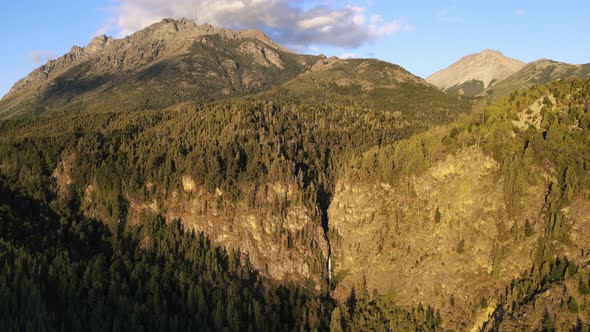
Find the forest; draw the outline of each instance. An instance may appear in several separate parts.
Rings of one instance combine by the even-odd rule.
[[[181,220],[167,220],[163,215],[145,213],[140,220],[128,221],[131,201],[167,200],[182,188],[182,176],[190,176],[198,187],[213,195],[219,190],[225,193],[219,205],[230,210],[234,202],[247,201],[253,206],[263,206],[253,188],[263,188],[274,182],[295,184],[301,194],[293,199],[314,211],[313,220],[327,229],[326,213],[338,179],[352,178],[370,182],[400,183],[409,176],[418,175],[446,156],[468,146],[477,146],[501,165],[507,214],[519,210],[518,199],[540,168],[555,176],[547,192],[543,219],[548,229],[540,240],[534,266],[514,281],[499,298],[497,309],[490,323],[493,331],[510,320],[507,316],[520,311],[546,289],[574,280],[578,286],[563,304],[571,312],[582,312],[576,299],[589,294],[588,274],[580,267],[586,263],[555,254],[570,241],[564,209],[578,198],[590,200],[590,81],[570,79],[510,94],[491,105],[468,112],[463,105],[451,111],[428,113],[428,108],[409,99],[403,116],[375,106],[368,108],[345,108],[337,104],[312,106],[299,102],[291,95],[282,100],[272,94],[207,103],[187,102],[164,108],[129,111],[102,109],[87,111],[74,107],[38,117],[8,119],[0,122],[0,329],[28,331],[129,330],[398,330],[437,331],[445,324],[438,309],[425,304],[411,309],[395,305],[395,294],[374,294],[362,284],[355,286],[346,303],[337,303],[330,295],[330,286],[319,292],[303,285],[277,283],[260,273],[249,261],[248,254],[213,243],[206,235],[186,227]],[[535,121],[522,124],[521,111],[539,99],[543,102]],[[294,202],[277,199],[273,211],[278,213]],[[55,174],[70,169],[67,185],[58,183]],[[88,185],[95,187],[93,205],[86,204]],[[554,317],[547,313],[543,327],[550,332]],[[294,246],[290,234],[280,233],[287,246]],[[588,320],[580,321],[578,332],[588,328]]]

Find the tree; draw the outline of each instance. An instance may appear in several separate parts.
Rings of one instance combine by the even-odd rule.
[[[587,282],[584,281],[583,278],[580,278],[579,281],[578,289],[579,291],[582,295],[586,295],[590,294],[590,290],[588,286]]]
[[[461,239],[457,245],[456,250],[456,252],[460,254],[464,253],[465,249],[465,240],[463,239]]]
[[[567,302],[568,304],[568,309],[572,314],[576,314],[580,311],[579,310],[578,304],[574,297],[570,296],[569,297]]]
[[[342,324],[342,317],[340,309],[340,307],[336,307],[333,311],[331,317],[330,330],[334,332],[341,332],[343,331]]]
[[[524,232],[526,237],[530,237],[534,235],[534,230],[530,222],[529,223],[529,219],[526,219],[525,225],[524,228]]]
[[[440,223],[442,217],[439,207],[437,207],[434,215],[434,220],[436,223]]]
[[[545,311],[542,322],[542,326],[543,332],[556,332],[555,324],[553,319],[547,310],[545,310]]]

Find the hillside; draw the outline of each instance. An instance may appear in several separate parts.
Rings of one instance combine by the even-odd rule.
[[[214,244],[242,254],[266,286],[292,284],[311,292],[308,310],[316,312],[308,325],[325,324],[329,314],[332,328],[379,329],[381,325],[393,328],[464,330],[491,324],[511,324],[501,310],[529,311],[528,325],[539,326],[544,309],[529,310],[531,294],[535,296],[579,275],[574,267],[585,264],[590,244],[587,240],[590,202],[587,149],[590,119],[586,106],[590,82],[564,81],[528,91],[511,100],[505,98],[483,111],[414,136],[375,118],[335,109],[249,101],[225,103],[204,107],[187,103],[158,111],[137,111],[125,113],[66,114],[1,122],[0,152],[3,192],[14,192],[3,201],[5,217],[16,220],[4,228],[2,240],[21,247],[24,234],[41,234],[37,228],[59,218],[73,234],[47,243],[63,243],[72,257],[106,244],[84,241],[95,236],[76,230],[94,220],[105,226],[100,236],[132,234],[158,220],[177,225],[186,232],[202,232]],[[51,211],[40,215],[37,207],[19,212],[26,198]],[[153,235],[146,233],[135,252],[142,253]],[[164,254],[180,240],[170,240],[157,251]],[[581,324],[588,324],[587,309],[579,309]],[[588,296],[572,292],[581,308]],[[32,279],[42,293],[49,287]],[[508,288],[520,295],[500,296]],[[331,309],[330,294],[336,299],[336,309]],[[558,323],[575,325],[571,317]],[[232,321],[217,318],[220,327]],[[510,286],[520,279],[525,286]],[[82,270],[67,272],[82,276]],[[37,257],[37,250],[25,254]],[[146,277],[157,272],[145,270]],[[512,297],[519,305],[510,305]]]
[[[442,90],[451,94],[458,94],[468,96],[475,96],[481,93],[485,89],[489,88],[497,82],[506,78],[522,68],[525,64],[518,60],[506,57],[500,52],[493,50],[485,50],[479,53],[468,55],[446,68],[431,75],[426,80]]]
[[[397,65],[373,59],[346,59],[330,58],[320,60],[308,71],[288,82],[255,96],[265,100],[287,102],[314,108],[319,107],[341,108],[353,113],[360,111],[366,115],[379,114],[389,122],[401,130],[422,130],[433,124],[443,124],[455,118],[458,114],[468,111],[470,106],[467,102],[439,91],[422,79],[414,75]]]
[[[543,315],[548,310],[558,326],[573,327],[579,318],[581,326],[589,326],[588,308],[566,314],[569,295],[579,303],[588,303],[588,297],[571,286],[567,288],[565,302],[558,302],[561,297],[544,295],[552,289],[559,294],[566,277],[568,286],[587,279],[578,266],[587,266],[589,243],[585,235],[590,225],[590,201],[587,145],[590,141],[590,115],[586,106],[590,82],[568,80],[529,90],[510,99],[502,99],[492,106],[444,129],[436,128],[389,146],[379,146],[352,160],[346,175],[339,177],[329,211],[331,253],[336,297],[342,302],[361,286],[374,294],[392,294],[396,304],[405,307],[429,306],[439,310],[444,329],[476,331],[483,326],[514,326],[505,330],[536,330],[542,327]]]
[[[542,59],[528,64],[513,74],[498,82],[481,93],[484,96],[493,96],[498,97],[505,96],[516,90],[526,89],[534,86],[543,85],[555,80],[566,79],[571,77],[586,78],[590,77],[590,64],[578,65],[573,65],[545,59]]]

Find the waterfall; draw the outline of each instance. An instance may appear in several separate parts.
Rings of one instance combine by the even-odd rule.
[[[331,283],[331,258],[329,255],[328,262],[328,279],[330,285]]]

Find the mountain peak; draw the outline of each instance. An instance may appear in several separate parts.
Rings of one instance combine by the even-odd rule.
[[[505,55],[501,52],[497,50],[490,49],[486,49],[482,51],[478,54],[487,55],[494,55],[503,56]]]
[[[478,53],[472,54],[465,56],[447,68],[433,74],[427,78],[427,81],[448,92],[469,95],[476,95],[496,82],[509,76],[522,68],[526,64],[518,60],[507,57],[499,51],[490,49],[486,49]]]
[[[274,42],[261,31],[255,30],[247,30],[237,31],[229,29],[217,28],[207,23],[199,25],[192,20],[184,18],[177,19],[166,18],[119,40],[105,35],[94,36],[86,47],[73,46],[70,51],[59,58],[48,62],[15,84],[5,97],[9,97],[24,93],[28,91],[38,93],[47,87],[56,85],[53,81],[71,69],[83,63],[90,61],[95,62],[91,71],[98,76],[104,74],[110,77],[119,72],[134,72],[143,70],[165,59],[171,59],[173,63],[187,54],[191,54],[194,45],[203,45],[210,48],[215,52],[219,51],[220,47],[214,45],[217,39],[231,43],[242,52],[254,58],[256,62],[265,66],[275,66],[282,70],[282,61],[276,51],[289,51]]]
[[[103,34],[92,39],[91,41],[84,49],[87,54],[94,54],[101,51],[110,44],[113,40],[113,38],[109,36],[107,36]]]

